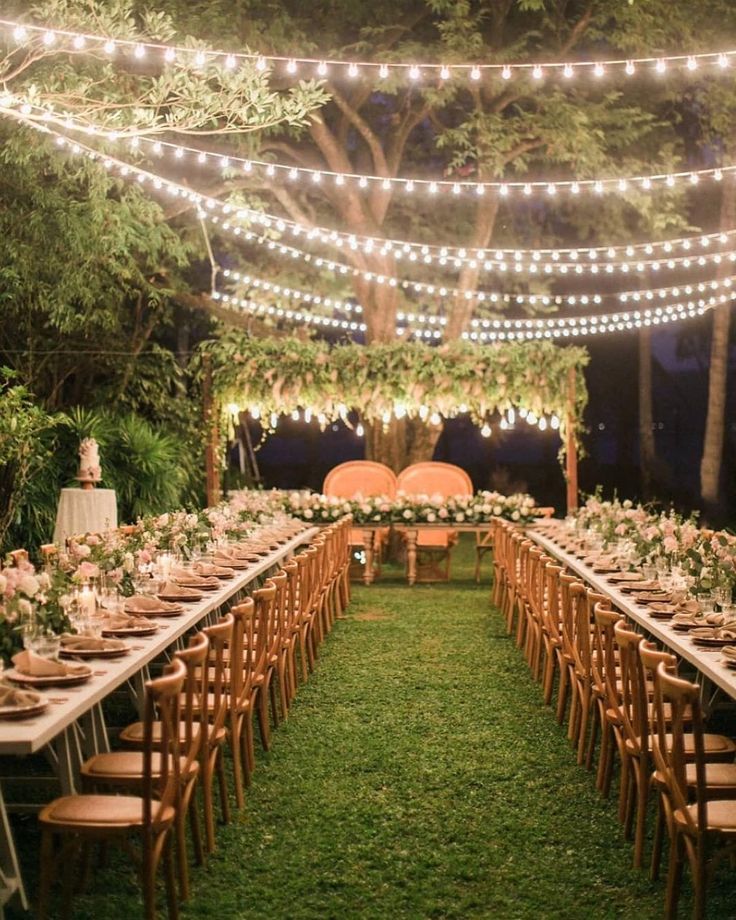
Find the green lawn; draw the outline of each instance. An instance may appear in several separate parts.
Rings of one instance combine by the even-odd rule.
[[[371,588],[355,587],[348,618],[338,623],[321,654],[318,670],[301,690],[288,722],[275,733],[271,755],[261,755],[246,813],[220,832],[218,851],[206,867],[193,872],[193,897],[182,913],[186,918],[366,918],[657,918],[662,915],[664,887],[630,868],[631,846],[623,840],[613,803],[600,799],[590,775],[575,765],[570,747],[550,712],[541,705],[539,690],[489,602],[489,590],[470,581],[470,546],[460,548],[453,585],[407,587],[393,569]],[[121,859],[96,876],[88,894],[75,900],[75,918],[134,917],[141,912],[131,873]],[[736,917],[728,868],[722,886],[710,904],[713,917]],[[21,829],[25,855],[31,860],[36,842],[31,819]],[[686,883],[681,916],[690,915]]]

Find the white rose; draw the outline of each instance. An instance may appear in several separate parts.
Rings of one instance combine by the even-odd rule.
[[[515,521],[519,521],[520,515],[518,511],[514,511],[511,515],[511,519]]]
[[[82,558],[88,557],[91,553],[91,548],[84,544],[82,544],[77,547],[77,555]]]
[[[310,509],[306,509],[303,513],[303,517],[307,519],[311,519],[313,516],[313,511]]]
[[[18,584],[18,589],[29,597],[34,597],[40,588],[39,580],[36,576],[28,574],[22,577]]]
[[[493,508],[493,514],[497,516],[501,515],[503,511],[503,509],[501,505],[495,505]]]
[[[430,512],[427,516],[427,522],[430,523],[434,523],[436,520],[436,516],[434,513]]]
[[[18,602],[18,607],[19,613],[25,617],[29,617],[32,612],[32,607],[29,601],[25,599],[20,599]]]
[[[403,517],[407,520],[413,519],[414,515],[414,514],[410,509],[406,509],[403,513]]]
[[[124,571],[128,573],[132,573],[135,569],[135,561],[132,553],[126,553],[123,558],[123,562],[122,564]]]
[[[464,522],[465,518],[465,514],[461,512],[455,515],[455,518],[456,522],[460,523]]]

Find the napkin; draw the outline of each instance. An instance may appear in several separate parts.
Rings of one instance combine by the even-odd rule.
[[[58,676],[66,675],[70,669],[64,663],[45,658],[30,650],[26,649],[16,654],[12,660],[16,670],[20,673],[35,677]]]
[[[206,578],[214,576],[229,576],[232,574],[231,570],[211,563],[196,563],[194,569],[197,574]]]
[[[170,609],[171,605],[164,601],[162,601],[157,598],[144,595],[134,595],[126,600],[125,604],[125,608],[126,613],[135,614],[144,614],[149,613],[154,614],[163,610]]]
[[[161,589],[160,587],[158,594],[166,596],[173,596],[182,598],[201,599],[201,592],[185,587],[177,585],[174,581],[167,581]]]
[[[722,652],[728,659],[736,660],[736,646],[731,645],[727,645],[722,648]]]
[[[204,577],[185,570],[176,569],[171,572],[173,578],[177,585],[181,586],[200,587],[219,587],[219,583],[216,578],[211,577]]]
[[[139,626],[146,622],[142,616],[131,616],[124,614],[111,614],[105,617],[102,626],[103,630],[122,629]]]
[[[41,698],[38,694],[24,690],[18,689],[5,681],[0,679],[0,707],[17,707],[30,706],[40,702]]]
[[[118,649],[125,646],[118,640],[114,640],[90,636],[71,634],[63,634],[61,638],[61,643],[64,649],[68,651],[72,651],[76,649],[85,650],[107,650]]]

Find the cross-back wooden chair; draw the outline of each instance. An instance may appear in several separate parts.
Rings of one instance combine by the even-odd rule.
[[[705,920],[707,885],[712,872],[724,858],[736,853],[736,800],[714,798],[709,792],[706,774],[707,769],[705,736],[700,700],[700,687],[676,676],[665,661],[656,667],[654,705],[656,730],[652,746],[655,765],[662,778],[662,799],[668,815],[671,841],[665,912],[667,918],[676,918],[684,858],[689,862],[694,890],[694,920]]]
[[[186,675],[185,664],[175,658],[166,668],[162,676],[146,683],[145,696],[143,763],[144,773],[139,795],[106,795],[88,794],[64,796],[45,806],[39,814],[41,829],[41,854],[38,915],[43,920],[48,912],[50,889],[57,866],[62,865],[67,874],[81,845],[117,841],[127,844],[133,837],[141,842],[140,866],[145,920],[155,920],[156,912],[155,880],[160,863],[164,864],[169,918],[175,920],[178,916],[175,873],[171,836],[176,816],[176,804],[180,788],[180,751],[181,695]],[[158,721],[160,745],[154,744],[154,725]]]
[[[553,694],[555,671],[559,668],[560,652],[562,643],[561,630],[561,618],[560,577],[563,572],[563,568],[550,560],[546,562],[543,572],[545,604],[542,625],[542,638],[544,654],[544,671],[542,677],[544,704],[550,706]]]
[[[597,787],[606,798],[610,793],[610,789],[614,757],[617,750],[621,753],[623,742],[622,730],[621,697],[615,628],[618,623],[623,623],[624,619],[618,611],[611,610],[607,605],[596,603],[593,610],[594,621],[593,656],[593,693],[598,712],[598,721],[601,737],[601,745],[596,783]]]
[[[185,664],[186,674],[181,704],[181,719],[179,727],[180,772],[181,784],[177,797],[175,831],[177,849],[179,886],[182,899],[186,900],[189,895],[189,878],[186,841],[186,816],[190,819],[196,862],[202,864],[204,857],[195,798],[196,783],[201,774],[201,758],[206,730],[206,697],[204,692],[203,669],[207,660],[209,641],[205,633],[197,633],[191,637],[188,648],[175,652],[175,658]],[[95,755],[82,765],[81,774],[85,789],[98,791],[110,787],[125,791],[139,792],[144,780],[143,752],[126,750]],[[120,739],[126,747],[142,748],[145,736],[145,722],[136,722],[121,731]],[[158,769],[162,743],[162,722],[156,721],[151,728],[154,774]]]

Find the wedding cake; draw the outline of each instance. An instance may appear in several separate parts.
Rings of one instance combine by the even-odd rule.
[[[77,478],[83,482],[91,482],[95,483],[101,480],[101,471],[98,445],[95,439],[91,438],[86,438],[80,443],[79,454],[79,473]]]

